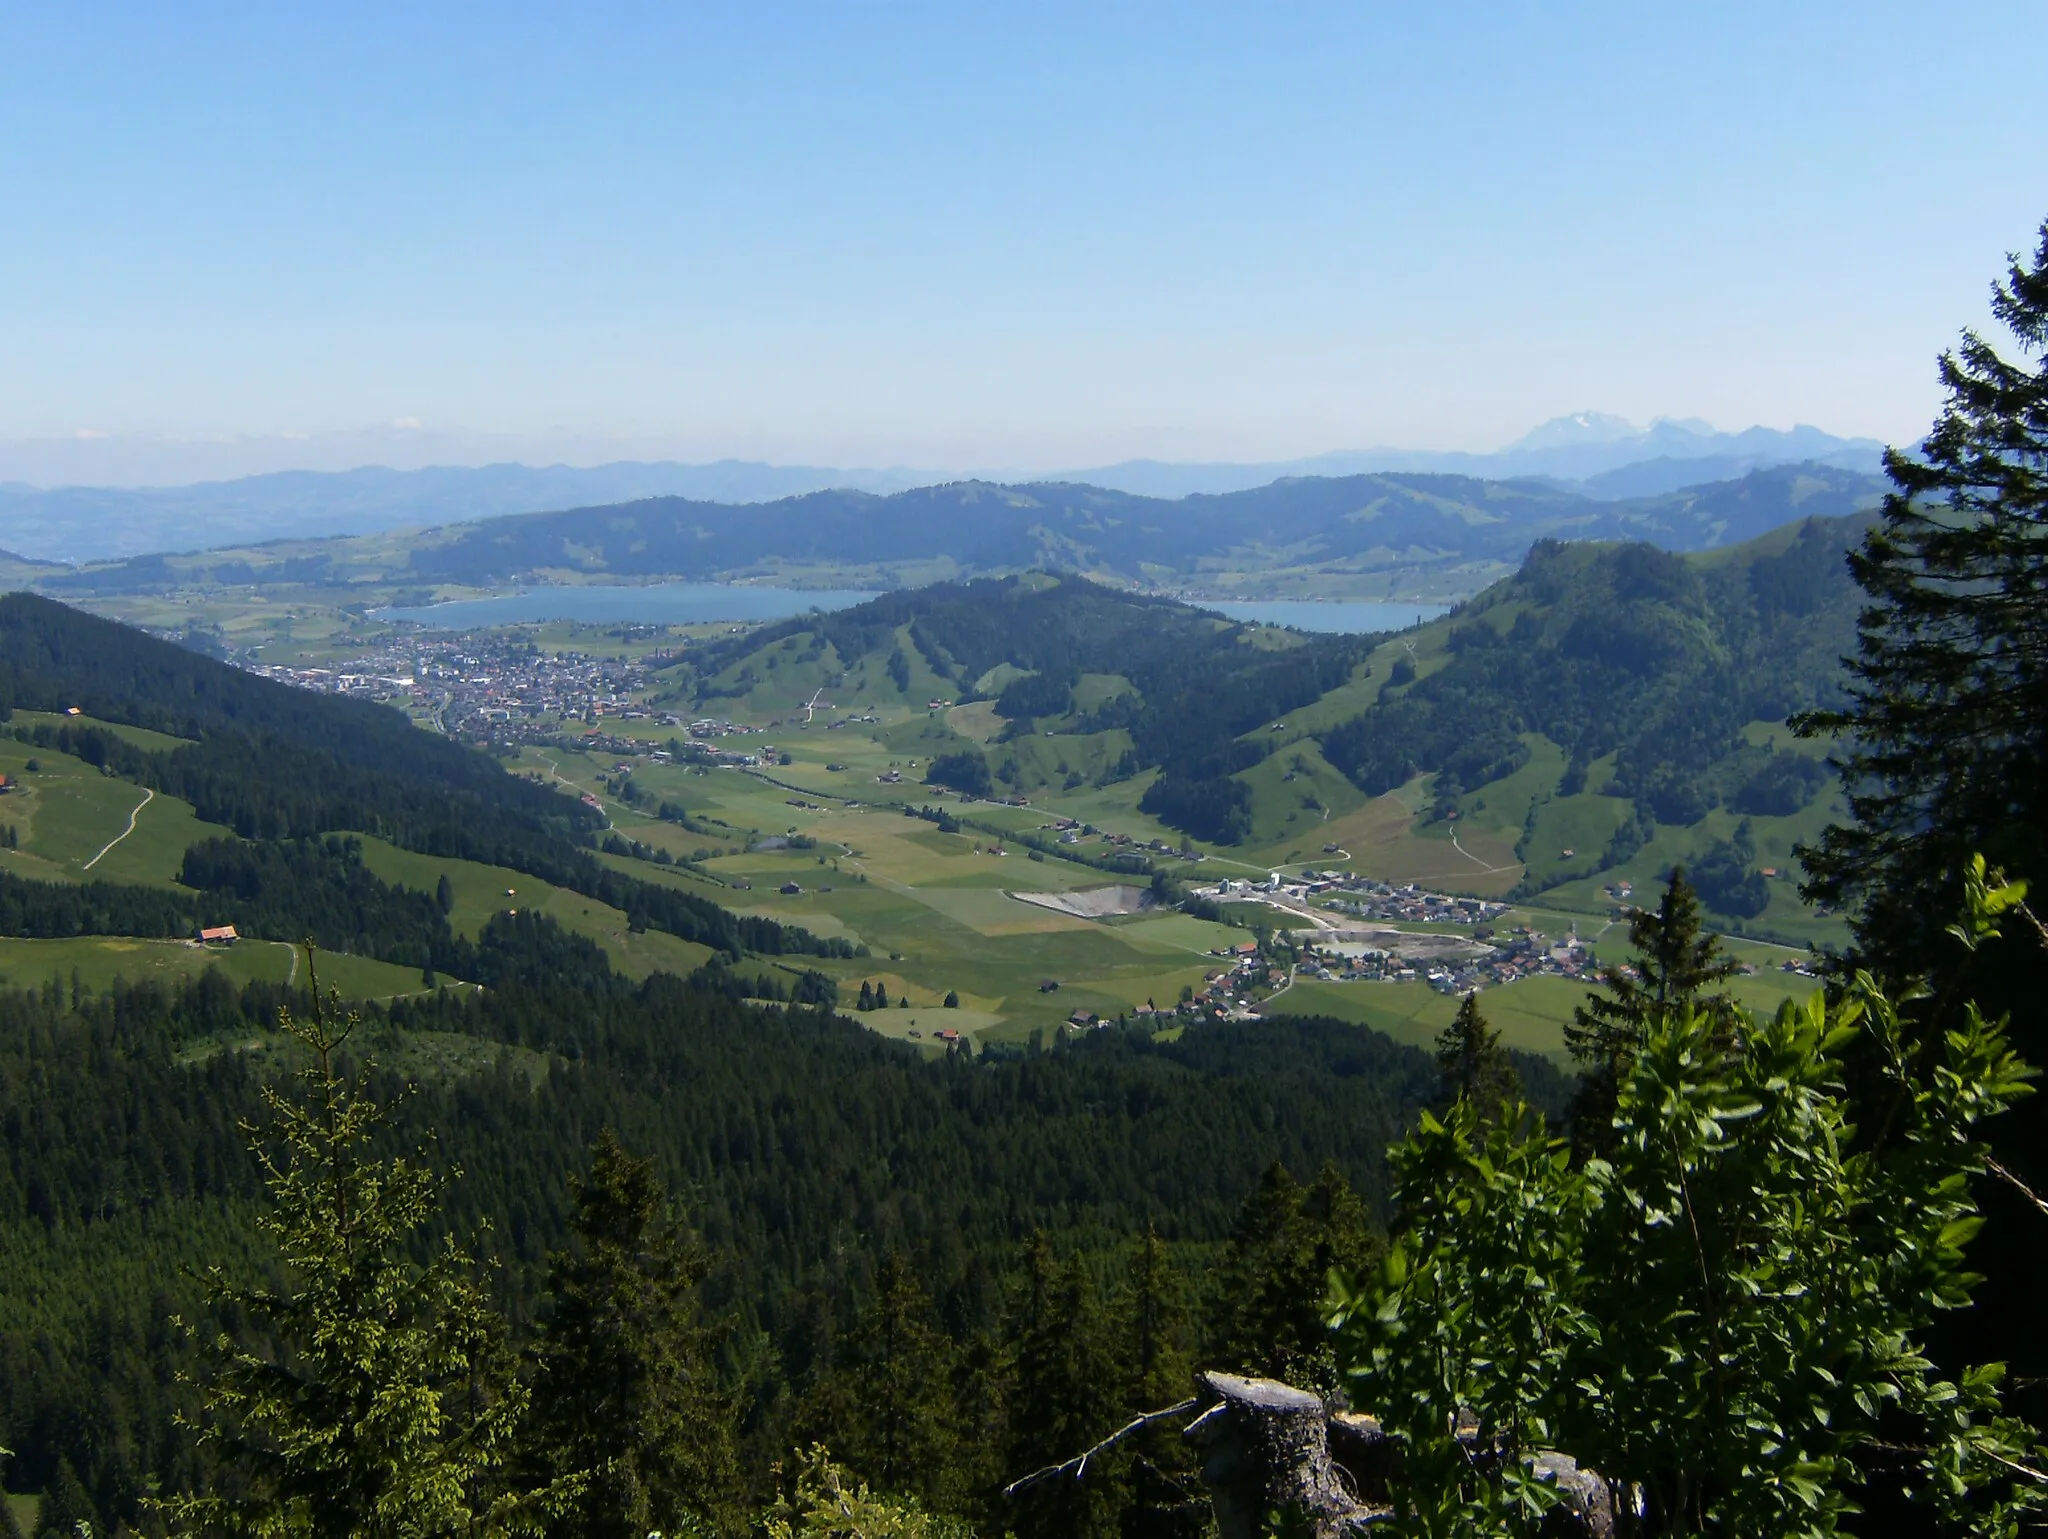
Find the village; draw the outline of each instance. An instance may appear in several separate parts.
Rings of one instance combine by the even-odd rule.
[[[1195,892],[1208,900],[1261,902],[1273,908],[1286,937],[1296,956],[1287,970],[1267,966],[1258,942],[1244,942],[1220,952],[1237,963],[1232,972],[1209,980],[1209,1008],[1244,1007],[1244,990],[1283,987],[1289,975],[1335,982],[1422,982],[1441,993],[1458,994],[1538,976],[1590,979],[1598,970],[1593,951],[1573,927],[1558,939],[1523,924],[1498,934],[1493,926],[1510,913],[1510,905],[1496,901],[1429,891],[1412,884],[1396,884],[1344,871],[1310,869],[1294,880],[1275,871],[1262,881],[1223,880]],[[1343,923],[1334,914],[1376,923]],[[1401,928],[1420,925],[1451,926],[1455,929]]]
[[[1361,981],[1424,982],[1440,993],[1459,994],[1543,975],[1590,981],[1598,971],[1593,950],[1574,930],[1555,939],[1524,924],[1505,934],[1471,938],[1388,929],[1321,931],[1304,938],[1300,973],[1327,981]]]
[[[429,717],[448,735],[470,741],[513,743],[554,739],[566,720],[594,725],[603,720],[656,720],[658,725],[682,726],[680,718],[660,716],[640,701],[664,658],[658,653],[643,661],[566,652],[544,652],[522,639],[473,634],[453,637],[417,633],[392,646],[329,667],[273,665],[250,659],[241,664],[256,674],[320,693],[339,694],[396,705]]]
[[[1292,878],[1277,870],[1262,879],[1222,879],[1212,885],[1192,889],[1195,897],[1212,901],[1264,902],[1282,912],[1307,918],[1316,926],[1328,930],[1335,922],[1327,916],[1334,912],[1360,919],[1482,927],[1508,914],[1510,905],[1498,901],[1426,891],[1413,884],[1395,884],[1346,870],[1316,870],[1311,868]]]

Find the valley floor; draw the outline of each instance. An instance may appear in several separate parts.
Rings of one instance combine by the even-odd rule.
[[[1111,868],[1135,849],[1192,885],[1310,866],[1498,900],[1527,882],[1544,890],[1489,922],[1560,938],[1575,929],[1599,962],[1625,955],[1624,904],[1695,843],[1729,834],[1729,813],[1654,842],[1623,866],[1584,876],[1627,803],[1593,795],[1551,801],[1563,758],[1538,738],[1522,771],[1461,800],[1457,819],[1431,822],[1429,779],[1368,799],[1323,759],[1314,737],[1346,689],[1273,724],[1281,748],[1244,776],[1253,791],[1253,835],[1238,847],[1198,846],[1138,809],[1151,774],[1104,782],[1099,762],[1116,744],[1030,735],[999,746],[1034,779],[1026,805],[961,800],[921,783],[932,758],[966,744],[996,744],[1004,725],[989,703],[921,707],[913,702],[938,683],[919,674],[907,688],[817,688],[806,678],[729,705],[735,731],[691,736],[654,686],[645,710],[557,724],[556,738],[589,746],[518,748],[509,767],[602,808],[622,851],[602,857],[615,868],[866,949],[854,959],[786,959],[791,973],[813,965],[833,975],[849,1008],[864,982],[884,989],[891,1008],[859,1017],[874,1030],[934,1047],[940,1031],[974,1041],[1047,1040],[1077,1014],[1106,1018],[1199,996],[1255,926],[1305,922],[1231,907],[1235,925],[1072,895],[1145,880]],[[0,771],[16,788],[0,798],[0,868],[30,878],[171,885],[188,844],[221,833],[173,796],[151,796],[78,760],[0,737]],[[494,912],[536,909],[599,944],[628,977],[694,970],[710,951],[655,931],[635,932],[622,912],[504,868],[431,858],[365,838],[365,860],[382,879],[431,893],[445,876],[452,889],[451,927],[472,939]],[[225,951],[177,942],[87,937],[63,941],[0,940],[0,983],[104,987],[115,978],[179,977],[219,965],[234,980],[289,978],[289,948],[253,941]],[[1267,1013],[1328,1014],[1424,1044],[1449,1020],[1456,998],[1419,982],[1302,979],[1246,1005]],[[1840,922],[1812,914],[1780,876],[1766,911],[1732,949],[1757,970],[1738,986],[1744,1001],[1765,1009],[1814,986],[1781,965],[1841,936]],[[1514,1046],[1554,1056],[1584,983],[1561,977],[1532,977],[1487,991],[1486,1009]],[[687,642],[700,631],[554,626],[519,631],[540,646],[631,661]],[[390,631],[330,617],[272,645],[267,654],[309,667],[341,662]],[[333,958],[328,980],[361,997],[387,997],[428,987],[418,973],[363,958]],[[1833,809],[1823,800],[1797,819],[1758,820],[1758,858],[1789,874],[1793,841],[1813,834]],[[415,713],[425,731],[439,720],[424,704]]]

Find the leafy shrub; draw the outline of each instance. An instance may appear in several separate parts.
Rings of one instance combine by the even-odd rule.
[[[975,1539],[974,1530],[966,1523],[927,1512],[913,1499],[873,1494],[852,1472],[834,1463],[827,1448],[816,1446],[798,1456],[794,1485],[768,1516],[765,1528],[767,1539]]]
[[[1619,1086],[1604,1157],[1576,1163],[1533,1113],[1506,1116],[1488,1127],[1464,1099],[1397,1148],[1398,1236],[1376,1282],[1334,1284],[1333,1325],[1353,1404],[1370,1406],[1401,1450],[1394,1531],[1449,1536],[1535,1531],[1564,1498],[1536,1461],[1546,1450],[1566,1454],[1642,1504],[1633,1533],[1835,1536],[1873,1468],[1947,1530],[2011,1534],[2044,1499],[2030,1429],[2003,1416],[1999,1364],[1969,1366],[1945,1380],[1921,1350],[1937,1320],[1971,1301],[1963,1247],[1979,1226],[1969,1182],[1988,1169],[1980,1124],[2027,1094],[2031,1071],[1973,1005],[1945,1011],[1937,1030],[1907,1019],[1866,973],[1832,1006],[1820,991],[1767,1021],[1659,1005]],[[1952,932],[1974,949],[2025,889],[1987,886],[1980,857],[1971,876],[1972,909]],[[1872,1134],[1846,1086],[1851,1051],[1890,1109],[1881,1134]]]

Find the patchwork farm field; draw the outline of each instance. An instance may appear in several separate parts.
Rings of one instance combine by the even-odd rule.
[[[926,1041],[949,992],[961,1001],[943,1023],[974,1039],[1025,1040],[1083,1009],[1106,1015],[1200,989],[1249,926],[1286,921],[1259,906],[1230,905],[1227,925],[1168,910],[1093,918],[1011,896],[1088,892],[1130,879],[1106,861],[1134,840],[1169,877],[1195,883],[1313,866],[1486,898],[1539,889],[1542,912],[1517,915],[1553,934],[1573,924],[1621,956],[1613,884],[1647,895],[1668,867],[1736,834],[1741,819],[1718,807],[1691,827],[1660,827],[1631,858],[1589,874],[1630,814],[1628,798],[1606,795],[1612,758],[1588,765],[1583,789],[1563,796],[1564,752],[1533,734],[1515,771],[1447,802],[1428,773],[1369,798],[1324,756],[1318,734],[1373,703],[1403,668],[1426,680],[1451,661],[1442,624],[1377,643],[1340,687],[1253,730],[1260,761],[1237,776],[1248,794],[1248,827],[1235,845],[1194,841],[1139,808],[1159,772],[1114,770],[1132,744],[1127,731],[1019,730],[987,697],[958,705],[905,626],[863,658],[785,644],[761,655],[758,677],[656,678],[647,715],[560,726],[570,744],[584,732],[637,745],[630,753],[528,745],[510,756],[513,771],[599,804],[617,841],[598,858],[619,872],[864,948],[854,959],[762,959],[764,965],[827,971],[849,1003],[864,980],[887,988],[892,1010],[862,1017],[875,1029]],[[189,805],[109,777],[77,759],[0,739],[0,767],[20,788],[0,801],[1,869],[45,879],[173,885],[187,845],[228,831],[200,821]],[[384,880],[429,893],[447,880],[452,929],[473,939],[492,915],[510,909],[543,913],[599,944],[627,978],[694,970],[712,953],[658,932],[634,932],[625,913],[504,868],[426,857],[366,837],[364,860]],[[1842,937],[1840,922],[1805,908],[1789,880],[1795,843],[1812,837],[1838,808],[1825,796],[1791,817],[1752,819],[1757,861],[1772,875],[1768,906],[1746,928],[1780,942],[1826,944]],[[1351,1018],[1412,1042],[1432,1040],[1455,1003],[1421,985],[1303,982],[1290,989],[1281,1008]],[[260,623],[266,660],[333,665],[391,629],[313,604],[217,617],[225,633]],[[1550,976],[1490,989],[1486,1009],[1515,1045],[1555,1053],[1583,986]],[[644,634],[568,624],[520,628],[535,647],[622,658],[721,639],[728,626]],[[660,713],[697,708],[730,718],[741,730],[718,746],[758,756],[752,769],[659,762],[678,729]],[[1003,800],[964,801],[924,782],[934,759],[970,749],[985,755]],[[189,970],[189,948],[81,952],[80,977]],[[1091,709],[1134,687],[1121,674],[1089,672],[1074,684],[1075,709]],[[1785,996],[1772,962],[1739,988],[1762,1008]],[[7,975],[47,977],[70,962],[24,955]],[[175,749],[178,740],[116,727],[139,747]],[[975,683],[989,692],[1027,674],[1001,667]],[[1749,731],[1784,751],[1783,728],[1757,723]],[[1283,651],[1295,642],[1261,632],[1254,641]],[[722,693],[693,704],[699,684]],[[885,666],[893,644],[905,667]]]
[[[805,962],[837,977],[845,1004],[866,980],[914,1007],[860,1017],[892,1034],[913,1028],[909,1017],[957,992],[962,1004],[941,1022],[969,1036],[1011,1040],[1056,1025],[1078,1007],[1111,1015],[1152,1001],[1168,1005],[1217,968],[1211,950],[1243,940],[1243,932],[1171,911],[1104,922],[1056,912],[1008,896],[1015,891],[1063,892],[1109,886],[1116,877],[1057,857],[1039,859],[998,835],[968,829],[947,833],[893,805],[854,804],[852,797],[888,792],[873,778],[905,763],[881,744],[836,733],[830,750],[772,770],[776,782],[738,770],[654,765],[633,770],[641,804],[629,805],[605,791],[611,764],[582,754],[534,754],[523,761],[578,792],[597,795],[620,834],[697,863],[712,882],[642,861],[631,862],[634,875],[688,884],[738,912],[767,917],[868,947],[868,958]],[[976,806],[974,816],[995,826],[1036,827],[1047,819],[1028,810]],[[705,836],[643,810],[663,801],[684,807]]]
[[[1058,819],[1201,856],[1187,863],[1152,857],[1173,875],[1197,882],[1307,865],[1498,899],[1530,882],[1543,886],[1541,927],[1595,932],[1613,923],[1615,881],[1649,892],[1663,870],[1736,831],[1737,818],[1720,810],[1692,829],[1661,829],[1628,863],[1579,879],[1628,815],[1628,800],[1600,794],[1613,765],[1594,763],[1584,794],[1556,795],[1565,755],[1533,735],[1520,769],[1457,800],[1455,819],[1429,817],[1437,792],[1428,774],[1382,796],[1366,798],[1324,758],[1312,734],[1375,698],[1398,657],[1426,677],[1446,664],[1442,633],[1429,630],[1376,647],[1351,685],[1262,729],[1274,750],[1241,777],[1252,795],[1250,836],[1235,846],[1200,845],[1138,809],[1155,773],[1119,779],[1101,773],[1128,742],[1124,734],[1016,734],[988,700],[926,709],[917,701],[941,688],[909,645],[910,684],[896,687],[877,662],[791,656],[776,673],[718,707],[743,729],[723,745],[760,758],[755,770],[616,760],[606,755],[527,748],[517,766],[574,794],[595,797],[621,837],[693,869],[614,860],[637,876],[687,886],[741,912],[777,919],[868,948],[870,956],[826,967],[850,990],[866,978],[919,1006],[950,991],[988,1016],[961,1029],[997,1039],[1019,1039],[1082,1008],[1106,1014],[1151,1000],[1166,1003],[1216,970],[1215,950],[1246,938],[1243,930],[1172,914],[1094,920],[1021,902],[1010,893],[1088,891],[1120,879],[1099,867],[1021,848],[1023,837],[1049,838]],[[1417,1042],[1435,1037],[1452,1005],[1422,986],[1296,984],[1289,1009],[1319,1008]],[[1491,991],[1487,1009],[1518,1046],[1555,1053],[1583,985],[1542,977]],[[933,759],[974,747],[1029,804],[960,800],[922,782]],[[1840,923],[1807,910],[1785,879],[1750,929],[1782,942],[1838,941]],[[1821,801],[1792,819],[1754,819],[1759,862],[1789,872],[1793,844],[1815,831],[1835,809]],[[1764,1009],[1787,993],[1769,967],[1740,985]],[[606,728],[656,747],[675,734],[648,721]],[[1091,673],[1076,686],[1076,698],[1113,695],[1124,681]],[[935,807],[961,822],[952,832],[904,812]],[[1072,848],[1085,860],[1113,849],[1091,833]],[[1626,947],[1618,931],[1602,938],[1617,957]]]

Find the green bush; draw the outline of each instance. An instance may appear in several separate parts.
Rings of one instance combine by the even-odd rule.
[[[2031,1071],[1972,1005],[1953,1011],[1937,1031],[1918,1029],[1866,973],[1833,1005],[1820,992],[1769,1019],[1659,1006],[1620,1086],[1604,1157],[1577,1163],[1533,1114],[1511,1115],[1487,1126],[1463,1099],[1397,1149],[1398,1237],[1377,1280],[1336,1282],[1333,1321],[1353,1403],[1373,1409],[1405,1452],[1395,1531],[1436,1536],[1533,1531],[1562,1497],[1533,1461],[1539,1450],[1562,1451],[1643,1500],[1642,1533],[1832,1536],[1851,1513],[1865,1458],[1880,1449],[1903,1493],[1971,1532],[2003,1533],[2042,1501],[2031,1430],[2002,1415],[1999,1364],[1971,1365],[1944,1380],[1921,1350],[1938,1315],[1970,1303],[1963,1247],[1980,1225],[1968,1183],[1987,1168],[1978,1126],[2026,1094]],[[1980,859],[1961,937],[1976,946],[2024,889],[1986,886]],[[1865,1128],[1844,1084],[1852,1050],[1860,1073],[1883,1076],[1886,1126]]]

